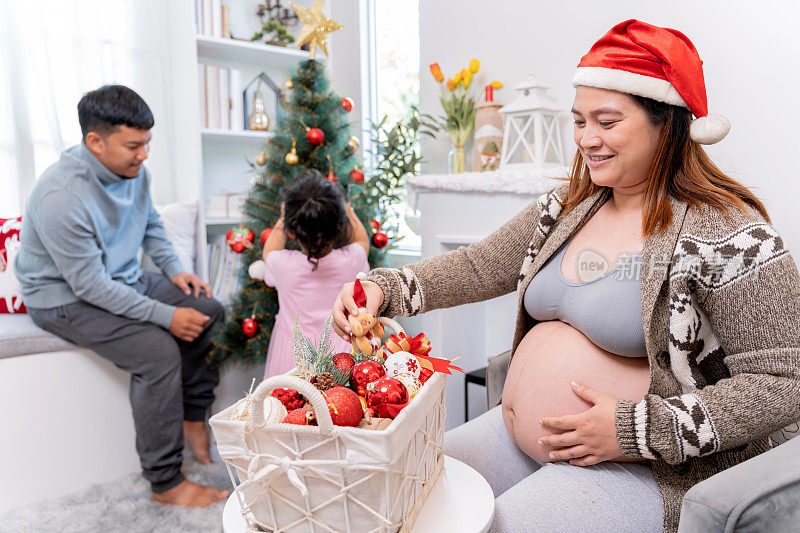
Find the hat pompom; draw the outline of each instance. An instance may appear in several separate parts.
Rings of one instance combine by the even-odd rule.
[[[729,133],[731,126],[730,121],[724,116],[717,114],[711,114],[706,116],[694,119],[691,123],[690,128],[690,136],[693,141],[705,145],[714,144],[722,140]]]

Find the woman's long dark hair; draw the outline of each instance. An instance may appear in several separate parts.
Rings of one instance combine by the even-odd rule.
[[[651,124],[662,128],[657,150],[649,172],[645,194],[642,231],[644,236],[666,229],[673,219],[669,200],[670,196],[694,206],[706,204],[726,213],[731,207],[745,210],[748,204],[761,214],[766,220],[770,220],[764,205],[748,188],[727,175],[713,163],[701,145],[690,139],[691,112],[687,109],[636,95],[629,95],[646,113]],[[597,186],[590,180],[589,167],[577,149],[569,177],[570,185],[561,216],[564,216],[582,201],[604,187]]]
[[[325,255],[333,248],[340,247],[346,240],[347,215],[345,210],[343,193],[340,186],[326,180],[319,171],[311,169],[302,173],[290,184],[281,190],[280,200],[285,205],[284,224],[285,231],[293,233],[297,241],[305,249],[308,260],[314,265],[313,270],[318,268],[319,259]]]

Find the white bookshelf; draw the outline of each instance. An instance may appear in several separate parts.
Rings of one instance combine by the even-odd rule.
[[[268,65],[273,68],[286,70],[294,66],[300,61],[309,57],[308,52],[294,48],[277,46],[238,40],[200,35],[196,36],[198,60],[204,63],[227,67],[231,66],[244,67],[250,66],[259,68]]]
[[[230,226],[234,226],[240,224],[243,220],[239,217],[225,217],[221,218],[217,217],[207,217],[205,221],[206,227],[220,226],[224,226],[226,231]]]
[[[239,70],[243,87],[260,72],[265,72],[279,88],[283,86],[292,69],[301,61],[309,58],[309,53],[291,45],[283,47],[237,39],[230,39],[198,33],[196,7],[198,3],[191,0],[174,0],[167,3],[169,16],[180,21],[167,35],[173,60],[167,72],[172,88],[172,105],[176,110],[169,133],[179,146],[174,147],[183,159],[174,170],[176,177],[173,196],[175,201],[198,201],[200,207],[198,225],[198,273],[207,278],[209,271],[206,243],[222,243],[228,229],[241,223],[243,217],[207,216],[207,202],[214,195],[249,192],[252,175],[251,164],[266,142],[276,134],[277,118],[271,104],[267,111],[271,120],[270,131],[230,130],[208,128],[201,109],[204,98],[203,81],[197,71],[198,64]],[[359,100],[359,62],[351,59],[358,56],[359,46],[358,18],[360,13],[357,4],[337,4],[340,11],[332,16],[351,29],[346,38],[346,64],[352,71],[339,82],[346,93]],[[230,10],[230,31],[238,38],[248,38],[260,25],[255,13],[258,4],[248,0],[221,0]],[[332,78],[332,61],[323,54],[318,52],[316,59],[329,65]],[[310,6],[314,0],[295,0],[299,5]],[[354,123],[360,123],[360,113],[354,112]],[[334,0],[327,0],[326,11],[330,10]],[[333,39],[344,39],[343,32]],[[264,93],[267,98],[269,89],[264,87]],[[298,26],[289,30],[296,34]]]
[[[274,135],[272,131],[266,131],[238,130],[240,131],[203,128],[201,131],[201,137],[204,142],[209,142],[254,141],[262,143]]]
[[[277,127],[277,119],[273,108],[267,110],[271,120],[270,131],[235,130],[207,128],[201,115],[199,127],[201,160],[201,230],[205,235],[202,242],[224,243],[224,235],[230,227],[241,224],[243,216],[218,217],[205,215],[206,205],[210,197],[221,194],[244,193],[249,190],[252,171],[250,164],[266,142],[276,134],[271,129]],[[282,47],[197,34],[194,37],[195,58],[196,64],[240,70],[242,85],[246,84],[260,72],[266,72],[278,86],[282,86],[293,68],[301,61],[309,57],[309,53],[292,47]],[[202,80],[198,79],[197,94],[203,94]],[[203,263],[204,275],[208,275],[208,264],[205,256]],[[242,98],[241,94],[233,95],[229,98]],[[207,253],[204,246],[203,255]]]

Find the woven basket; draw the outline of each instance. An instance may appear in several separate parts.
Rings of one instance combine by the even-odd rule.
[[[323,396],[314,385],[290,373],[265,379],[252,394],[250,421],[233,420],[234,405],[212,417],[210,421],[220,454],[227,467],[249,531],[302,532],[350,532],[355,533],[409,531],[421,507],[440,474],[443,462],[442,443],[446,413],[444,403],[445,376],[437,373],[430,377],[416,396],[385,430],[371,430],[333,425]],[[275,388],[294,388],[311,402],[317,417],[318,427],[264,422],[263,401]],[[395,321],[381,317],[380,321],[398,333],[403,330]]]

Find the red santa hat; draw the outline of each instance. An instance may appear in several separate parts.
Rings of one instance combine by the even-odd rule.
[[[690,136],[693,141],[702,144],[713,144],[723,139],[730,130],[730,121],[725,117],[717,114],[709,115],[702,64],[697,51],[692,42],[682,33],[674,29],[657,27],[647,23],[632,19],[618,24],[596,42],[581,60],[573,79],[573,86],[581,85],[608,89],[646,97],[673,105],[688,108],[696,118],[691,123]]]

